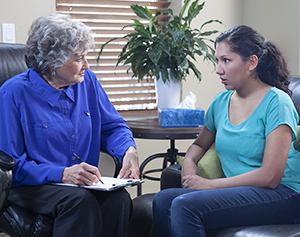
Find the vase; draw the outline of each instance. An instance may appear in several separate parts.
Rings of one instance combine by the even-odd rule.
[[[157,109],[166,108],[174,108],[179,105],[181,97],[181,81],[176,80],[171,74],[169,70],[169,82],[168,80],[164,83],[162,79],[156,79],[155,80],[156,91]],[[161,78],[161,74],[160,77]]]

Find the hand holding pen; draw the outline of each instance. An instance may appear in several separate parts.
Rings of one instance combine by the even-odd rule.
[[[81,163],[85,162],[75,153],[73,153],[74,157]],[[103,184],[104,184],[102,180],[99,178],[99,181]]]

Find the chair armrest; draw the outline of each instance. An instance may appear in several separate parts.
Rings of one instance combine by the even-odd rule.
[[[122,167],[122,163],[117,157],[110,155],[113,160],[114,160],[115,164],[115,168],[114,177],[117,177]]]
[[[39,236],[48,237],[52,236],[52,232],[53,220],[52,218],[45,215],[34,214],[27,210],[15,204],[11,203],[6,203],[4,210],[0,217],[0,229],[4,232],[9,234],[12,236],[24,237],[29,236]]]
[[[3,151],[0,150],[0,168],[6,171],[12,170],[11,169],[14,167],[16,162],[15,161],[12,157]]]
[[[13,168],[15,164],[15,160],[10,156],[6,153],[0,150],[0,214],[2,213],[3,209],[3,207],[6,201],[11,188],[12,182],[12,173],[11,169]]]
[[[162,171],[160,184],[161,186],[161,190],[169,188],[181,188],[181,168],[179,164],[175,164],[166,168]]]
[[[108,156],[112,158],[115,164],[115,169],[113,178],[114,177],[116,178],[118,175],[122,167],[122,162],[116,157],[108,153],[106,150],[102,149],[101,148],[101,152],[102,152],[108,155]]]

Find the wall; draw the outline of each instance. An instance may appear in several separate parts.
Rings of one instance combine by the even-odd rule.
[[[253,27],[263,35],[266,39],[276,43],[280,48],[284,54],[287,60],[290,71],[292,75],[299,75],[300,73],[299,63],[300,63],[299,47],[300,39],[299,41],[300,34],[299,28],[300,20],[299,22],[300,0],[284,0],[286,1],[278,0],[253,0],[249,1],[245,0],[244,23]]]
[[[277,42],[287,58],[292,74],[299,74],[299,0],[250,0],[207,0],[204,8],[199,17],[193,22],[193,26],[196,28],[206,20],[211,19],[220,19],[224,24],[224,26],[214,24],[206,30],[217,28],[220,32],[228,29],[235,25],[245,23],[255,28],[263,34],[268,39]],[[55,0],[0,0],[0,23],[15,23],[16,27],[16,43],[25,43],[27,38],[27,32],[33,20],[39,16],[50,13],[55,11]],[[224,89],[214,71],[213,66],[199,59],[197,64],[203,75],[203,79],[201,83],[197,82],[196,78],[190,75],[183,83],[183,88],[182,93],[184,97],[187,92],[192,91],[197,97],[197,101],[196,106],[206,110],[216,94]],[[169,141],[136,139],[140,161],[141,162],[148,156],[155,153],[165,152],[169,146]],[[143,186],[143,193],[155,192],[159,190],[159,182],[147,180]],[[176,141],[176,147],[181,151],[185,151],[192,142],[191,140]],[[172,7],[177,15],[183,1],[179,0],[172,0]],[[112,164],[108,165],[102,158],[100,162],[105,169],[101,169],[104,174],[111,172],[107,166],[112,166]],[[161,167],[161,161],[150,163],[150,167],[154,168]],[[130,189],[133,198],[136,194],[136,188]],[[213,39],[217,36],[216,34]]]
[[[0,0],[0,24],[5,23],[14,23],[15,27],[16,43],[26,43],[29,28],[33,20],[40,16],[51,13],[55,11],[55,0],[14,0]],[[0,31],[0,41],[2,41],[2,31]]]

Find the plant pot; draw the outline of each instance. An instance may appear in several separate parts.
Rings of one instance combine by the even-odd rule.
[[[165,108],[174,108],[179,105],[181,97],[181,81],[175,80],[171,74],[169,72],[169,78],[170,80],[165,82],[165,83],[160,79],[155,79],[156,93],[157,107],[158,109]]]

